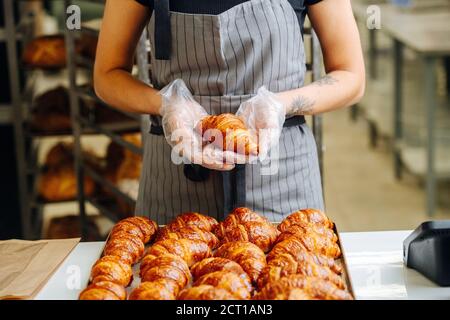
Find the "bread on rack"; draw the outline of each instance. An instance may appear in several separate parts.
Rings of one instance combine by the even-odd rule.
[[[277,238],[279,233],[277,229],[272,225],[268,223],[264,222],[258,222],[255,221],[251,222],[243,222],[227,229],[225,229],[220,225],[216,228],[219,239],[223,243],[238,241],[247,241],[252,243],[258,246],[262,250],[266,252],[270,251]]]
[[[193,225],[188,225],[188,226],[181,228],[177,230],[172,230],[168,228],[163,228],[159,231],[157,235],[156,240],[157,241],[168,239],[184,239],[197,240],[202,241],[208,244],[211,249],[215,249],[219,244],[219,240],[212,232],[201,229]]]
[[[129,300],[175,300],[176,296],[174,293],[173,284],[170,280],[162,279],[157,279],[159,280],[142,282],[139,286],[132,291],[129,297]]]
[[[186,263],[183,259],[176,255],[170,254],[165,254],[157,256],[147,254],[142,260],[140,266],[140,273],[141,281],[148,282],[152,282],[163,278],[167,282],[173,282],[171,288],[172,294],[175,296],[191,281],[191,276],[188,265]]]
[[[115,256],[119,258],[126,263],[131,264],[135,264],[140,260],[144,253],[145,248],[143,243],[141,239],[126,232],[123,231],[119,232],[115,232],[114,234],[110,234],[110,236],[105,246],[104,251],[104,255],[110,255]]]
[[[218,224],[217,220],[211,217],[194,212],[188,212],[182,214],[178,216],[167,225],[166,228],[173,231],[179,230],[187,226],[195,226],[203,230],[210,231]]]
[[[259,247],[252,243],[243,241],[237,241],[235,242],[229,242],[222,245],[216,250],[215,256],[229,259],[234,261],[238,263],[250,277],[252,283],[256,283],[257,280],[260,274],[266,265],[266,258],[264,253]]]
[[[232,272],[239,276],[245,284],[248,291],[252,293],[253,287],[251,281],[248,275],[240,265],[236,262],[229,259],[218,257],[212,257],[203,260],[195,264],[191,268],[191,273],[194,279],[195,280],[207,274],[212,273],[218,271],[223,271]]]
[[[147,251],[147,255],[162,256],[160,255],[171,254],[176,255],[182,258],[186,262],[189,267],[202,260],[211,256],[212,255],[211,250],[205,242],[196,240],[182,239],[177,240],[173,239],[166,239],[154,243]]]
[[[226,113],[224,114],[207,116],[201,120],[197,128],[197,130],[202,136],[204,140],[210,143],[214,143],[218,147],[226,151],[231,151],[246,155],[258,155],[258,146],[256,140],[252,135],[241,118],[233,114]],[[221,136],[218,138],[218,132]]]
[[[150,219],[146,217],[138,216],[134,216],[136,217],[131,217],[124,219],[120,221],[115,225],[111,231],[110,236],[113,237],[115,233],[123,232],[128,233],[139,238],[145,244],[152,240],[158,231],[158,227],[157,223]]]
[[[302,275],[292,275],[282,278],[278,281],[268,283],[264,288],[253,297],[254,300],[285,300],[291,298],[329,300],[354,300],[350,293],[337,287],[331,282],[314,277],[310,277]]]
[[[343,289],[345,288],[345,284],[341,276],[332,271],[329,267],[317,264],[313,259],[306,259],[298,261],[291,255],[287,254],[283,254],[277,256],[269,261],[267,266],[263,270],[257,282],[257,287],[260,288],[264,287],[268,283],[277,281],[282,278],[294,274],[298,274],[315,277],[332,282],[334,284],[339,288]]]
[[[119,258],[115,256],[103,256],[94,264],[91,270],[91,283],[101,282],[106,281],[113,282],[125,287],[129,285],[132,280],[132,271],[131,266],[123,261]]]
[[[334,272],[338,274],[342,273],[342,267],[340,263],[336,260],[330,257],[323,255],[319,253],[314,253],[307,250],[301,241],[294,237],[289,238],[276,244],[272,249],[267,256],[267,261],[271,262],[270,261],[278,256],[285,254],[292,256],[295,261],[300,262],[305,261],[313,263],[319,265],[328,267]]]
[[[209,285],[199,285],[201,286],[192,287],[184,290],[178,295],[178,300],[234,300],[237,298],[226,290],[221,288],[217,288],[213,286]]]
[[[38,68],[61,68],[66,66],[66,49],[64,35],[51,35],[49,36],[44,36],[38,37],[29,42],[24,49],[22,57],[23,62],[26,66]]]
[[[334,227],[334,223],[327,217],[325,213],[319,210],[315,209],[303,209],[293,213],[287,217],[278,225],[278,229],[282,232],[292,225],[298,224],[303,225],[307,224],[318,225],[331,229]]]
[[[114,282],[108,281],[100,281],[98,282],[92,283],[85,289],[81,292],[79,296],[79,300],[126,300],[126,292],[124,287]]]
[[[217,288],[225,289],[237,299],[242,300],[246,300],[250,298],[251,294],[251,290],[248,289],[247,285],[242,278],[237,275],[236,273],[224,270],[225,271],[217,271],[210,273],[205,274],[195,281],[192,287],[203,285],[210,285]]]

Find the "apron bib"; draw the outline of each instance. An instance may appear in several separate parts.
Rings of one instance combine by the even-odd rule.
[[[254,96],[261,86],[265,86],[274,93],[302,87],[306,70],[304,46],[300,27],[294,10],[287,0],[249,0],[218,15],[189,14],[172,12],[166,15],[155,10],[149,23],[152,61],[152,85],[159,90],[175,79],[182,79],[191,91],[194,97],[210,114],[235,113],[242,102]],[[187,178],[186,166],[173,164],[171,160],[171,150],[160,130],[161,118],[151,117],[152,129],[145,141],[143,167],[136,210],[136,214],[147,215],[161,224],[165,224],[182,212],[195,211],[221,219],[227,213],[224,208],[229,200],[229,173],[210,171],[200,182]],[[283,128],[277,159],[270,158],[278,161],[278,171],[271,175],[261,175],[261,163],[242,166],[239,174],[245,174],[245,205],[273,221],[280,221],[287,215],[301,208],[312,208],[323,209],[321,182],[315,141],[312,132],[305,123]],[[170,34],[164,42],[159,21],[169,24]]]

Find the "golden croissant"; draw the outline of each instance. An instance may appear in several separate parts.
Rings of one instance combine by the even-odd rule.
[[[203,215],[199,213],[193,212],[187,212],[189,213],[184,213],[178,216],[167,225],[166,228],[173,231],[176,231],[187,226],[195,226],[201,229],[208,231],[212,231],[213,228],[218,224],[217,220],[211,217]]]
[[[145,217],[135,216],[137,217],[130,217],[122,220],[117,223],[112,229],[110,237],[113,237],[115,232],[123,231],[135,236],[141,239],[144,244],[148,243],[153,237],[156,233],[158,229],[158,225],[153,221]]]
[[[126,300],[126,292],[124,287],[114,282],[108,281],[100,281],[95,283],[91,283],[88,287],[81,292],[79,296],[79,300]]]
[[[176,296],[181,289],[182,289],[190,282],[191,276],[188,266],[184,260],[178,256],[171,254],[164,254],[159,256],[147,255],[142,259],[140,266],[140,273],[141,281],[146,282],[153,282],[160,279],[164,279],[174,284],[172,287],[172,293]]]
[[[199,285],[201,286],[192,287],[188,289],[183,290],[178,296],[178,300],[234,300],[237,298],[225,289],[215,287],[210,285]]]
[[[270,251],[277,238],[279,233],[277,229],[272,225],[266,222],[259,222],[254,221],[250,222],[243,222],[232,227],[225,228],[223,225],[219,225],[216,229],[216,232],[222,244],[223,243],[238,241],[247,241],[255,244],[262,250],[266,252]]]
[[[241,118],[233,114],[226,113],[224,114],[208,116],[202,119],[202,120],[197,127],[197,131],[201,134],[204,140],[214,144],[225,151],[230,151],[246,155],[258,155],[258,147],[246,126]],[[220,139],[216,138],[217,133],[211,130],[218,131],[221,135]]]
[[[186,262],[189,267],[198,262],[212,255],[211,251],[208,245],[204,242],[196,240],[182,239],[177,240],[173,239],[168,239],[159,241],[154,244],[148,249],[147,254],[148,255],[160,256],[166,254],[171,254],[176,255],[180,257]]]
[[[301,294],[297,291],[298,297],[325,300],[351,300],[354,298],[347,291],[340,289],[330,282],[314,277],[310,277],[302,275],[290,275],[277,281],[268,283],[263,289],[254,296],[254,300],[283,300],[288,299],[294,289],[300,289],[305,293]]]
[[[278,225],[278,229],[282,232],[286,230],[289,226],[297,224],[311,224],[320,225],[327,228],[333,229],[334,225],[332,221],[327,217],[325,213],[319,210],[315,209],[304,209],[295,212],[288,216]]]
[[[91,282],[94,283],[103,281],[107,281],[114,282],[120,285],[125,287],[129,285],[132,279],[132,270],[130,265],[126,263],[116,256],[102,256],[94,265],[91,270]]]
[[[156,240],[157,241],[168,239],[182,239],[197,240],[202,241],[208,244],[211,249],[215,249],[219,244],[219,240],[212,232],[201,229],[193,225],[189,225],[184,227],[177,230],[172,230],[168,228],[162,228],[157,235]]]
[[[133,264],[138,262],[143,255],[145,249],[144,244],[141,239],[126,232],[122,231],[111,234],[105,246],[104,255],[109,255],[118,257],[128,264]]]
[[[216,257],[221,257],[229,259],[234,261],[238,263],[250,277],[252,283],[256,283],[257,280],[261,272],[266,265],[266,258],[264,253],[259,247],[252,243],[243,241],[237,241],[235,242],[230,242],[224,244],[218,248],[215,254]]]
[[[304,261],[308,261],[315,264],[328,267],[334,272],[338,274],[342,273],[342,267],[339,262],[330,257],[324,255],[319,253],[315,253],[308,251],[300,240],[294,237],[289,238],[276,244],[272,249],[267,256],[267,262],[283,254],[291,255],[295,260],[299,262]]]
[[[333,258],[340,258],[341,252],[339,245],[328,238],[318,233],[311,228],[304,228],[297,226],[292,226],[285,231],[281,233],[276,242],[281,242],[290,238],[293,237],[297,238],[308,250],[315,253],[319,253]]]
[[[203,260],[195,264],[191,268],[191,273],[194,279],[198,279],[204,275],[218,271],[223,271],[232,272],[239,276],[245,284],[248,291],[252,292],[253,288],[251,284],[251,281],[248,275],[239,264],[229,259],[218,257],[212,257]]]
[[[136,288],[132,291],[130,295],[129,300],[175,300],[176,296],[174,293],[174,283],[169,279],[159,279],[154,281],[148,282],[143,282]]]
[[[259,288],[263,287],[268,283],[276,281],[286,276],[294,274],[299,274],[307,276],[312,276],[329,281],[336,285],[338,288],[345,289],[345,284],[342,278],[328,267],[316,264],[313,259],[299,260],[301,261],[296,260],[292,255],[286,254],[282,254],[269,261],[267,266],[262,271],[257,283]]]
[[[206,274],[199,278],[192,286],[211,285],[217,288],[225,289],[226,290],[233,295],[236,299],[245,300],[249,299],[251,292],[248,288],[246,284],[236,273],[228,271],[217,271],[210,273]]]

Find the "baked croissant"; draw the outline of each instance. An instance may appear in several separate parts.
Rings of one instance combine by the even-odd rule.
[[[245,300],[249,299],[251,295],[249,290],[245,282],[235,273],[228,271],[216,271],[211,273],[206,274],[201,277],[195,282],[193,286],[207,285],[211,285],[217,288],[225,289],[230,293],[237,299],[241,300]]]
[[[143,243],[140,238],[134,236],[126,232],[120,231],[121,232],[116,232],[110,235],[110,237],[106,244],[104,251],[104,255],[116,256],[123,260],[125,263],[132,264],[137,263],[143,255],[145,248]]]
[[[174,231],[176,231],[187,226],[195,226],[203,230],[210,231],[218,224],[217,220],[211,217],[203,215],[199,213],[193,212],[188,212],[190,213],[185,213],[178,216],[165,227],[168,229]]]
[[[286,276],[294,274],[299,274],[307,276],[312,276],[329,281],[336,285],[338,288],[345,289],[345,284],[342,278],[328,267],[317,264],[311,259],[299,261],[296,261],[292,255],[286,254],[282,254],[269,261],[267,267],[264,268],[257,282],[258,288],[262,288],[268,283],[276,281]]]
[[[176,255],[180,257],[187,263],[189,267],[198,262],[212,255],[211,251],[208,245],[204,242],[196,240],[182,239],[177,240],[173,239],[168,239],[156,242],[153,246],[148,249],[147,254],[148,255],[160,256],[166,254],[172,254]]]
[[[289,226],[303,223],[321,225],[328,228],[333,229],[334,225],[332,221],[326,216],[326,214],[319,210],[315,209],[303,209],[293,213],[287,217],[278,225],[278,229],[282,232],[286,230]]]
[[[218,257],[212,257],[203,260],[195,264],[191,268],[191,273],[194,279],[198,279],[204,275],[218,271],[222,271],[233,272],[241,278],[245,284],[249,292],[252,292],[253,288],[250,279],[248,275],[239,264],[229,259]]]
[[[184,239],[197,240],[202,241],[208,244],[211,249],[215,249],[219,243],[219,239],[211,232],[204,230],[192,225],[188,225],[188,226],[181,228],[178,230],[174,231],[167,228],[162,228],[157,235],[156,240],[157,241],[168,239]]]
[[[285,231],[281,233],[277,240],[280,242],[288,239],[294,237],[301,241],[304,246],[310,251],[315,253],[319,253],[333,258],[337,258],[341,256],[341,251],[339,245],[328,238],[314,231],[314,229],[305,229],[298,226],[292,226]]]
[[[250,277],[252,283],[256,283],[257,280],[261,272],[266,265],[266,258],[264,253],[259,247],[252,243],[243,241],[237,241],[235,242],[230,242],[224,244],[218,248],[215,254],[216,257],[221,257],[229,259],[234,261],[238,263]]]
[[[120,285],[125,287],[129,285],[132,279],[132,270],[130,265],[124,262],[116,256],[102,256],[93,266],[91,270],[91,282],[93,283],[105,281],[114,282]]]
[[[134,217],[130,217],[122,220],[115,225],[112,230],[110,237],[115,235],[113,234],[120,231],[124,231],[138,237],[145,244],[149,242],[153,237],[156,233],[158,229],[158,225],[153,221],[146,217],[136,216]]]
[[[188,289],[184,289],[178,296],[178,300],[235,300],[236,298],[230,293],[226,290],[221,288],[217,288],[213,286],[209,285],[199,285],[201,286],[192,287]]]
[[[82,291],[79,296],[79,300],[126,300],[126,292],[124,287],[116,283],[108,281],[100,281],[95,283],[90,284],[87,288]]]
[[[136,288],[132,291],[129,297],[129,300],[175,300],[176,296],[174,293],[174,285],[171,280],[163,279],[159,279],[151,282],[143,282]]]
[[[217,234],[222,244],[223,243],[238,241],[247,241],[255,244],[265,252],[270,251],[277,238],[279,233],[277,229],[272,225],[266,222],[259,222],[254,221],[250,222],[243,222],[227,229],[225,229],[223,225],[219,225],[216,229]]]
[[[290,238],[280,242],[275,245],[267,256],[267,261],[269,262],[274,259],[283,254],[291,255],[295,261],[300,262],[304,261],[319,265],[328,267],[334,272],[338,274],[342,273],[342,267],[339,262],[330,257],[323,255],[319,253],[313,253],[308,251],[305,247],[302,242],[294,237]]]
[[[225,228],[235,226],[244,222],[265,222],[269,223],[269,221],[264,217],[260,215],[248,208],[244,207],[238,207],[240,208],[235,208],[221,223]]]
[[[290,296],[293,289],[300,289],[304,291],[303,297],[311,297],[312,299],[329,300],[353,300],[353,298],[347,291],[340,289],[330,282],[314,277],[310,277],[302,275],[292,275],[282,278],[278,281],[268,283],[263,289],[254,296],[254,300],[285,300]]]
[[[142,260],[140,266],[140,273],[141,281],[146,282],[153,282],[160,279],[164,279],[175,283],[172,289],[172,293],[176,296],[181,289],[182,289],[190,282],[191,276],[189,268],[184,260],[178,256],[171,254],[164,254],[160,256],[146,255]]]
[[[242,119],[234,114],[225,113],[224,114],[208,116],[202,119],[202,120],[197,127],[197,131],[201,134],[204,140],[217,146],[225,151],[231,151],[246,155],[258,155],[258,147]],[[217,133],[217,129],[221,134],[220,139],[216,137]]]
[[[299,221],[289,226],[284,228],[283,233],[282,231],[283,237],[281,233],[277,240],[277,242],[281,241],[288,237],[297,233],[302,232],[305,230],[312,230],[316,233],[334,243],[338,243],[338,238],[336,234],[333,230],[328,228],[321,225],[317,225],[303,222]]]

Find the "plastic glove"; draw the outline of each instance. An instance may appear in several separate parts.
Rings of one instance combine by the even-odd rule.
[[[259,158],[262,162],[267,156],[272,147],[279,143],[279,141],[285,120],[286,114],[284,106],[277,98],[275,94],[269,91],[264,87],[262,87],[258,90],[257,95],[243,103],[241,105],[236,114],[242,118],[245,122],[247,127],[258,137],[259,149]]]
[[[208,115],[205,109],[199,104],[195,100],[189,90],[181,79],[176,79],[160,91],[162,98],[162,102],[161,111],[163,128],[166,140],[173,147],[172,158],[173,163],[181,164],[180,157],[182,157],[189,163],[197,164],[213,170],[227,171],[233,169],[236,163],[242,163],[243,159],[237,155],[229,152],[224,152],[211,144],[205,146],[200,135],[195,130],[196,125],[205,117]]]

